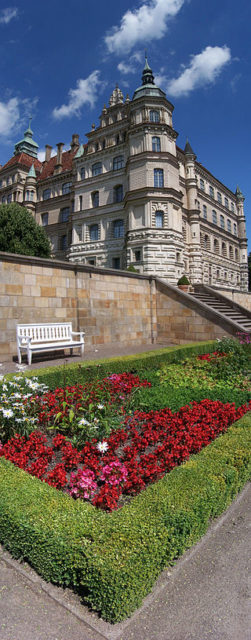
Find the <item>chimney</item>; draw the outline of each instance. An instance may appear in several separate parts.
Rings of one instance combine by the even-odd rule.
[[[65,143],[58,143],[57,146],[57,160],[54,171],[55,174],[61,173],[62,169],[62,151],[64,144]]]
[[[77,134],[72,134],[71,149],[72,152],[76,152],[79,147],[79,135]]]
[[[47,144],[45,146],[45,162],[48,163],[51,157],[52,146],[51,146]]]

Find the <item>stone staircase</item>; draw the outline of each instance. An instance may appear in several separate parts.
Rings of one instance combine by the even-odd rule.
[[[198,301],[202,303],[214,311],[219,313],[227,319],[235,323],[237,331],[251,333],[251,312],[206,285],[194,285],[194,292],[189,293]]]

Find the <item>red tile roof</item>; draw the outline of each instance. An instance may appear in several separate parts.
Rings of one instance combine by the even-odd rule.
[[[55,154],[48,162],[48,163],[43,164],[43,168],[41,174],[38,176],[39,180],[43,180],[49,177],[54,175],[55,165],[56,167],[57,161],[57,157]],[[72,168],[72,162],[76,151],[72,152],[70,149],[69,151],[63,152],[62,155],[62,172],[70,171]]]
[[[2,167],[1,166],[1,171],[9,167],[17,165],[23,165],[29,168],[34,164],[35,169],[39,171],[41,170],[42,166],[42,164],[38,159],[34,158],[27,154],[23,152],[20,153],[14,156]]]

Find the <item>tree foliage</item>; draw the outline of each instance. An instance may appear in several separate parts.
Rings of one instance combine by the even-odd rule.
[[[0,250],[7,252],[25,255],[49,258],[51,254],[50,242],[43,228],[38,225],[30,211],[16,203],[10,204],[2,204],[0,207]]]

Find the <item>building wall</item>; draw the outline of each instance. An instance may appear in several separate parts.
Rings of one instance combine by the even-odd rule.
[[[152,342],[180,343],[217,338],[228,334],[228,328],[217,324],[201,310],[195,300],[188,302],[180,291],[170,287],[163,286],[154,279],[133,274],[90,268],[57,261],[0,253],[0,361],[9,360],[16,355],[16,324],[21,323],[59,322],[72,321],[74,331],[82,330],[86,331],[86,346],[105,344],[111,345],[124,342],[133,345],[142,345]]]

